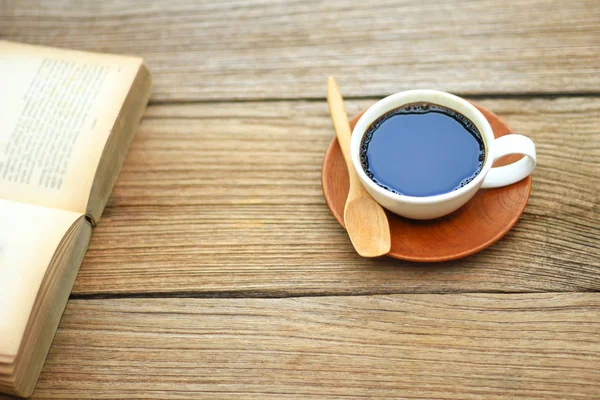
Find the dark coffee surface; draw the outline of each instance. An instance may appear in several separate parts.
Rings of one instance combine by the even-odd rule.
[[[369,177],[380,186],[395,193],[420,197],[444,194],[460,188],[472,180],[481,170],[485,157],[485,147],[479,130],[467,117],[453,110],[430,103],[416,103],[403,106],[386,113],[371,124],[363,138],[360,153],[362,166]]]

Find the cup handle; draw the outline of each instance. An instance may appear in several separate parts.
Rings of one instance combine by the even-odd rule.
[[[522,180],[532,173],[536,164],[536,153],[535,146],[532,140],[525,136],[517,134],[508,134],[495,139],[492,147],[493,151],[492,157],[494,161],[505,155],[514,154],[521,154],[526,156],[511,164],[499,167],[491,168],[487,174],[482,184],[481,188],[494,188],[506,186]]]

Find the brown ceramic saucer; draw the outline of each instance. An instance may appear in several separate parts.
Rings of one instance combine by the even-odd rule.
[[[516,223],[523,212],[529,197],[531,186],[531,176],[517,183],[503,188],[481,190],[465,205],[458,210],[446,216],[433,220],[426,221],[410,220],[388,212],[392,243],[390,252],[386,255],[399,259],[424,262],[436,262],[461,258],[481,250],[493,244],[509,231]],[[337,139],[334,138],[326,152],[322,167],[322,186],[325,199],[332,213],[339,223],[343,226],[343,212],[349,186],[347,170]],[[490,123],[496,137],[512,133],[509,127],[493,113],[479,106],[475,105],[483,114]],[[504,165],[518,160],[521,156],[511,155],[498,160],[493,166]],[[350,122],[352,129],[362,113],[358,113]]]

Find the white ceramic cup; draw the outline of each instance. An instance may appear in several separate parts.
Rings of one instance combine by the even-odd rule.
[[[384,207],[397,214],[408,218],[419,219],[432,219],[451,213],[469,201],[479,188],[496,188],[512,184],[525,178],[533,172],[536,162],[536,154],[534,142],[524,135],[511,134],[495,139],[491,126],[481,112],[469,102],[452,94],[434,90],[410,90],[391,95],[379,101],[369,108],[361,117],[354,128],[351,140],[351,156],[353,164],[364,186],[374,199]],[[373,122],[387,112],[407,104],[426,102],[446,107],[459,112],[474,123],[483,137],[485,148],[485,159],[482,169],[473,180],[464,186],[451,192],[439,195],[420,197],[400,195],[384,189],[368,177],[362,167],[360,160],[360,147],[363,136]],[[511,164],[492,168],[494,161],[507,154],[521,154],[526,156]],[[398,173],[410,173],[410,171],[398,171]]]

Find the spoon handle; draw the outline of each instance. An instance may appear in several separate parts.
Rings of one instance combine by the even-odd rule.
[[[360,191],[366,191],[362,185],[357,175],[352,162],[350,151],[350,147],[351,131],[346,111],[344,106],[343,99],[336,82],[333,77],[329,77],[328,82],[328,87],[327,98],[334,127],[337,139],[347,166],[351,186],[355,186],[355,190]]]

